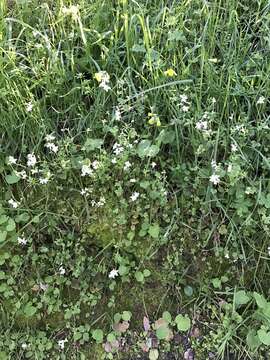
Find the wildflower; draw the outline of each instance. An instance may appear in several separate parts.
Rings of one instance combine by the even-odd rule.
[[[111,161],[112,164],[115,164],[117,161],[116,157],[115,159],[114,157]]]
[[[133,202],[137,200],[140,195],[138,192],[134,192],[131,196],[130,198],[132,202],[133,200]]]
[[[265,97],[262,96],[261,95],[257,101],[257,104],[264,104],[265,100]]]
[[[26,106],[26,110],[27,112],[31,112],[33,108],[33,106],[32,102],[29,102]]]
[[[152,168],[155,168],[157,164],[154,162],[152,162],[151,165]]]
[[[226,252],[224,256],[226,259],[229,259],[230,257],[228,252]]]
[[[185,105],[181,105],[183,106],[181,108],[183,112],[188,112],[189,110],[189,106]]]
[[[213,97],[212,100],[212,104],[215,104],[217,101],[215,97]]]
[[[11,200],[8,200],[9,205],[16,209],[16,207],[17,209],[20,203],[13,200],[13,199],[9,199]]]
[[[35,155],[32,153],[33,154],[28,154],[27,157],[27,165],[28,167],[32,167],[36,165],[37,160]]]
[[[229,174],[232,170],[232,164],[229,164],[228,167],[227,171],[228,171]]]
[[[124,165],[124,171],[126,171],[130,168],[132,164],[128,161],[126,161]]]
[[[118,270],[114,269],[112,269],[109,274],[109,278],[112,278],[113,279],[119,275],[119,274]]]
[[[132,183],[136,183],[136,179],[133,178],[129,180],[131,184]]]
[[[216,58],[212,58],[208,59],[210,61],[208,62],[217,63],[218,61],[218,59]]]
[[[175,71],[171,68],[170,68],[168,69],[164,72],[165,77],[166,76],[169,77],[173,77],[177,75]]]
[[[118,107],[115,109],[115,120],[120,121],[122,117],[121,114],[121,113]]]
[[[237,146],[235,144],[231,144],[231,150],[232,152],[236,152],[237,150]]]
[[[65,348],[65,343],[69,341],[65,338],[66,339],[59,340],[58,343],[59,348],[62,350]]]
[[[66,272],[65,268],[61,265],[59,268],[59,273],[60,275],[64,275]]]
[[[111,90],[111,88],[108,84],[103,81],[102,81],[99,86],[101,88],[106,92],[109,92],[107,91]]]
[[[270,246],[268,246],[268,254],[270,257]]]
[[[28,178],[27,177],[27,175],[25,170],[23,170],[19,172],[17,171],[15,171],[15,174],[21,178],[24,179]]]
[[[49,178],[40,178],[39,181],[40,184],[44,185],[48,183],[49,182]]]
[[[206,121],[200,121],[196,123],[196,129],[204,131],[207,130],[208,126],[208,122]]]
[[[100,83],[103,81],[103,82],[108,83],[110,81],[110,77],[108,73],[105,71],[100,71],[96,73],[95,72],[94,76],[96,80]]]
[[[124,147],[117,143],[116,142],[113,146],[114,154],[117,155],[121,154],[124,150]]]
[[[87,188],[85,188],[81,190],[80,193],[82,195],[87,195],[89,193],[89,189]]]
[[[183,94],[181,94],[180,97],[180,101],[183,103],[187,103],[188,99],[187,95]]]
[[[104,197],[100,197],[100,199],[96,204],[97,207],[101,207],[105,205],[106,201]]]
[[[100,162],[96,160],[92,163],[92,166],[95,170],[99,168],[100,166]]]
[[[12,156],[9,156],[8,159],[7,163],[10,165],[15,164],[16,164],[17,160],[17,159]]]
[[[23,350],[27,349],[28,345],[25,343],[24,342],[21,346],[21,347]]]
[[[81,169],[81,174],[82,176],[91,175],[93,174],[93,170],[91,169],[89,165],[83,165]]]
[[[217,169],[217,164],[215,160],[212,160],[211,163],[212,168],[215,170]]]
[[[17,241],[18,239],[18,244],[22,245],[26,245],[27,244],[27,240],[23,237],[18,237]]]
[[[58,149],[58,146],[51,142],[47,143],[46,142],[45,147],[46,147],[51,151],[55,153],[57,153]]]
[[[48,143],[54,141],[55,140],[55,136],[51,135],[53,134],[49,134],[45,136],[46,143],[47,141]]]
[[[215,185],[218,185],[220,182],[220,176],[216,174],[212,174],[209,180],[211,182]]]

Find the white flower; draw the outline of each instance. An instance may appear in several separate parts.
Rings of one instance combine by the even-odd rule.
[[[31,112],[33,108],[33,106],[32,102],[29,102],[26,106],[26,110],[27,112]]]
[[[39,283],[39,286],[41,290],[46,291],[48,289],[49,285],[47,284]]]
[[[228,252],[226,253],[225,253],[224,257],[227,259],[231,258],[230,257]]]
[[[37,160],[35,155],[33,154],[28,154],[27,157],[27,166],[32,167],[36,165]]]
[[[8,200],[9,205],[13,207],[14,208],[18,208],[18,207],[20,203],[13,200],[13,199],[9,199],[11,200]]]
[[[99,168],[100,166],[100,162],[96,160],[94,162],[93,160],[92,166],[95,170]]]
[[[119,155],[120,154],[124,151],[124,147],[117,143],[116,142],[113,146],[113,150],[115,151],[113,151],[115,155]]]
[[[100,197],[100,200],[95,204],[97,207],[101,207],[105,205],[106,201],[104,197]]]
[[[188,112],[189,110],[189,106],[185,105],[181,105],[183,106],[181,108],[183,112]]]
[[[60,266],[59,269],[59,273],[60,275],[64,275],[66,272],[65,268],[62,266]]]
[[[257,104],[264,104],[265,100],[265,97],[261,96],[260,96],[257,102]]]
[[[155,168],[157,164],[154,162],[152,162],[151,165],[152,168]]]
[[[235,144],[231,144],[231,150],[232,152],[236,152],[237,150],[237,146]]]
[[[136,181],[137,180],[133,178],[129,180],[131,184],[132,183],[135,183]]]
[[[17,160],[17,159],[12,156],[9,156],[8,159],[8,164],[11,165],[12,164],[16,164]]]
[[[23,179],[26,179],[27,177],[26,171],[24,170],[23,170],[19,172],[17,171],[15,171],[15,174]]]
[[[25,343],[23,343],[21,346],[22,349],[24,350],[29,346]]]
[[[89,165],[83,165],[81,169],[81,174],[82,176],[91,175],[93,174],[93,170],[91,169]]]
[[[51,135],[53,134],[49,134],[45,136],[46,143],[47,142],[51,142],[55,140],[55,136]]]
[[[216,174],[212,174],[209,180],[211,182],[215,185],[218,185],[220,182],[220,176]]]
[[[46,142],[45,147],[46,147],[51,151],[55,153],[57,153],[58,149],[58,146],[51,142],[47,143]]]
[[[227,171],[230,172],[232,171],[232,164],[229,164],[228,167]]]
[[[212,168],[215,170],[217,169],[217,164],[215,160],[212,160],[211,163]]]
[[[76,20],[78,17],[79,10],[79,6],[77,5],[72,5],[69,7],[65,7],[65,5],[62,9],[62,13],[65,15],[71,15],[73,20]]]
[[[130,168],[132,164],[128,161],[127,160],[124,164],[124,171],[126,171]]]
[[[87,195],[89,193],[89,189],[87,188],[85,188],[81,190],[80,193],[82,195]]]
[[[95,79],[100,83],[102,82],[106,83],[109,83],[110,79],[110,78],[109,74],[105,71],[100,71],[94,74],[96,75],[94,75]]]
[[[182,103],[186,103],[188,100],[188,99],[187,95],[183,94],[181,94],[180,97],[180,99]]]
[[[212,100],[212,104],[215,104],[217,101],[215,97],[213,97]]]
[[[134,192],[131,196],[130,198],[132,202],[133,200],[133,202],[137,200],[140,195],[138,192]]]
[[[69,341],[65,338],[66,339],[60,340],[58,341],[58,345],[62,351],[65,347],[65,343]]]
[[[206,121],[200,121],[196,123],[196,129],[204,131],[207,130],[208,126],[208,122]]]
[[[111,161],[111,163],[115,164],[117,161],[116,157],[115,159],[114,157]]]
[[[26,245],[27,244],[27,240],[23,237],[18,237],[17,241],[18,239],[18,244],[22,245]]]
[[[113,279],[119,275],[119,271],[115,269],[112,269],[109,274],[109,278],[112,278]]]
[[[48,183],[49,179],[50,178],[40,178],[39,181],[40,184],[44,184],[43,185]]]
[[[270,257],[270,246],[268,246],[268,254]]]
[[[120,121],[122,117],[121,114],[121,113],[118,107],[115,109],[115,120]]]
[[[106,82],[102,81],[99,86],[101,88],[105,91],[108,92],[110,89],[111,91],[111,88]]]

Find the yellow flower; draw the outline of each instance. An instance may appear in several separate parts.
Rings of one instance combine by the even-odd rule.
[[[168,69],[164,72],[165,76],[172,77],[176,76],[177,75],[175,71],[171,68]]]
[[[94,74],[95,79],[100,83],[102,80],[102,73],[100,72],[98,72]]]
[[[161,126],[161,122],[157,114],[149,112],[148,115],[149,118],[148,123],[151,125],[156,125],[157,127]]]

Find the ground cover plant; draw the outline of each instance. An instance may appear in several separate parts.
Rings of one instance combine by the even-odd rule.
[[[0,170],[1,174],[0,211],[0,359],[124,359],[186,359],[270,359],[270,319],[269,278],[270,272],[270,134],[269,130],[270,48],[270,3],[265,0],[182,0],[80,0],[76,1],[2,0],[0,4]]]

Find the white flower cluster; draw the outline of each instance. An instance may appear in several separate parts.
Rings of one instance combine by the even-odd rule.
[[[105,71],[100,71],[96,73],[95,74],[95,78],[98,82],[99,83],[99,87],[103,89],[103,90],[107,92],[108,91],[112,88],[109,86],[110,78],[109,74]]]
[[[188,112],[190,108],[190,102],[189,104],[187,95],[183,94],[181,94],[180,97],[180,106],[182,111],[184,112]]]

